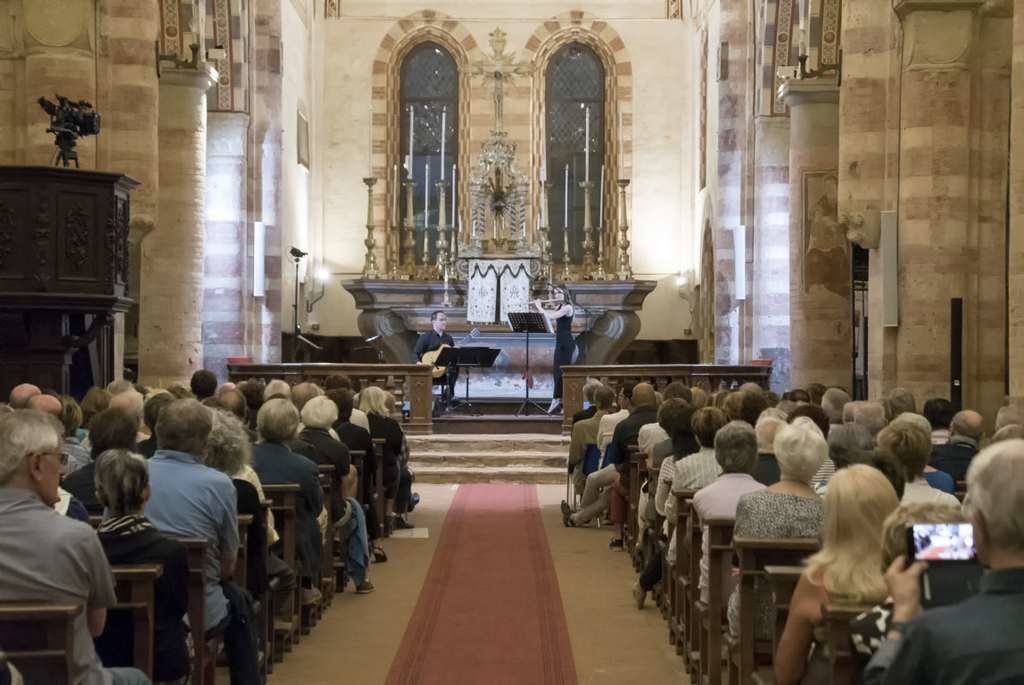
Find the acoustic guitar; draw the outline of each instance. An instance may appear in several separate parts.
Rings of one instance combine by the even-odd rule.
[[[436,366],[436,362],[443,350],[452,346],[447,344],[443,344],[435,350],[429,351],[423,354],[420,359],[421,364],[429,365],[435,367],[432,371],[432,378],[438,379],[444,376],[447,371],[447,367],[442,367]],[[469,340],[474,339],[479,336],[480,332],[479,328],[473,328],[470,332],[455,345],[460,345]]]

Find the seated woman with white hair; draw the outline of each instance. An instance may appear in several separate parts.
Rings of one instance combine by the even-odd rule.
[[[373,439],[383,439],[384,443],[381,456],[383,469],[383,485],[385,501],[385,525],[394,525],[395,499],[399,491],[401,475],[400,458],[402,454],[405,437],[400,425],[392,418],[387,393],[378,386],[369,386],[362,390],[359,397],[360,408],[367,414],[370,428],[369,432]]]
[[[734,536],[744,538],[818,538],[824,515],[822,502],[809,483],[828,455],[828,445],[810,419],[802,417],[777,429],[772,447],[780,469],[780,479],[765,490],[742,496],[737,504]],[[754,629],[756,639],[770,639],[774,628],[774,608],[769,583],[755,582],[756,603],[754,613]],[[728,614],[730,632],[735,636],[739,635],[738,589],[729,597]]]

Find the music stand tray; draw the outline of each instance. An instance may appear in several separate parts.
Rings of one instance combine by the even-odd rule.
[[[456,349],[457,355],[456,365],[466,371],[465,386],[465,394],[464,399],[456,409],[478,416],[483,415],[470,401],[469,387],[471,368],[491,368],[501,351],[499,349],[484,347],[465,347]]]
[[[541,313],[533,311],[527,312],[509,312],[507,316],[510,327],[513,332],[520,332],[526,334],[525,359],[525,371],[524,375],[525,385],[525,395],[522,403],[515,413],[516,416],[522,415],[529,416],[529,409],[531,405],[537,408],[542,414],[546,413],[543,407],[530,399],[529,390],[530,382],[530,333],[547,333],[546,317]]]

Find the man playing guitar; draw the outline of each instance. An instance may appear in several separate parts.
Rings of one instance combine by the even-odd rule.
[[[425,354],[439,349],[442,345],[455,346],[453,337],[446,333],[447,323],[447,315],[442,311],[436,311],[431,314],[432,330],[420,334],[414,349],[415,362],[422,362]],[[444,384],[443,394],[445,405],[449,404],[454,395],[454,389],[458,376],[458,368],[453,366],[448,368],[447,373],[439,378],[435,378],[434,384]]]

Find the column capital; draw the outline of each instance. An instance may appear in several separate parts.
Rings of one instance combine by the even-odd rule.
[[[790,107],[807,104],[838,104],[840,90],[836,78],[810,78],[808,79],[788,79],[781,84],[778,90],[778,96]]]
[[[216,83],[219,75],[216,69],[209,63],[201,62],[194,68],[190,67],[162,66],[160,70],[160,83],[169,85],[195,88],[204,92],[208,90]]]
[[[902,18],[917,12],[956,12],[961,11],[974,12],[986,4],[985,0],[893,0],[893,11]]]

